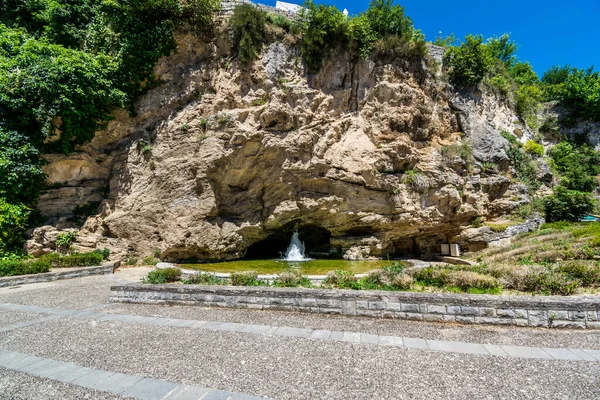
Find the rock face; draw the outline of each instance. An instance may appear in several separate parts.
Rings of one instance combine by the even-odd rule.
[[[120,256],[132,253],[147,255],[157,248],[167,261],[191,259],[232,259],[246,256],[275,257],[286,248],[293,231],[297,229],[310,254],[361,258],[414,254],[426,256],[438,251],[439,245],[462,233],[477,216],[490,219],[506,214],[530,199],[522,185],[505,177],[510,167],[504,148],[506,142],[499,133],[501,129],[527,131],[507,109],[500,108],[490,96],[481,98],[453,93],[423,61],[380,56],[368,61],[355,61],[342,51],[332,58],[317,75],[306,75],[297,48],[277,39],[264,49],[262,58],[246,67],[221,57],[230,53],[226,43],[203,43],[189,34],[178,35],[179,51],[156,65],[155,73],[160,84],[137,102],[135,118],[120,110],[108,128],[70,157],[52,156],[46,170],[50,181],[65,185],[44,193],[39,207],[52,223],[66,226],[75,209],[103,198],[95,215],[86,219],[77,236],[77,250],[107,247]],[[473,147],[474,160],[447,155],[445,149],[462,144]],[[481,162],[497,164],[496,172],[484,173]],[[36,248],[37,232],[27,246]]]

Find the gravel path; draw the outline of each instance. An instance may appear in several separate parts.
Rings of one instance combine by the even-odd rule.
[[[419,399],[566,398],[591,399],[600,398],[600,362],[542,360],[449,353],[366,344],[258,334],[142,324],[61,316],[0,333],[0,348],[88,367],[174,382],[279,399]],[[98,310],[105,312],[135,315],[232,322],[393,335],[419,338],[528,346],[600,348],[599,332],[516,328],[458,326],[350,317],[338,317],[280,312],[116,304]],[[82,309],[108,303],[108,287],[115,282],[113,278],[99,276],[44,284],[28,285],[12,290],[0,290],[0,303],[21,304],[69,309]],[[0,368],[0,398],[20,399],[73,398],[119,398],[73,385],[59,383]],[[0,325],[44,318],[44,314],[0,309]]]

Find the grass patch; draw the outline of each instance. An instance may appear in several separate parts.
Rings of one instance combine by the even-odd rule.
[[[230,277],[231,285],[236,286],[268,286],[268,283],[262,280],[258,279],[258,274],[254,271],[247,271],[243,272],[236,272],[231,274]]]
[[[193,275],[188,279],[183,281],[184,284],[190,284],[211,285],[225,285],[229,283],[229,279],[222,279],[218,277],[214,274],[206,273],[197,273]]]

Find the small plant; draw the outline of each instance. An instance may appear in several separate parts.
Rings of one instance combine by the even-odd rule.
[[[162,284],[166,283],[179,281],[181,278],[181,270],[177,268],[166,268],[164,269],[156,269],[148,273],[146,277],[142,278],[142,283],[149,284]]]
[[[226,279],[219,279],[216,275],[208,273],[196,273],[189,277],[189,279],[183,281],[184,284],[189,284],[212,285],[224,285],[229,281]]]
[[[305,287],[309,288],[313,286],[311,282],[307,277],[302,275],[295,271],[287,271],[282,273],[274,280],[273,285],[275,287]]]
[[[266,104],[267,103],[266,99],[262,98],[258,98],[256,99],[255,99],[251,102],[252,106],[261,106]]]
[[[217,119],[218,123],[224,125],[230,125],[233,123],[234,119],[233,115],[229,113],[223,112],[218,114]]]
[[[254,271],[246,271],[244,272],[236,272],[231,274],[230,278],[232,286],[263,286],[268,285],[263,281],[258,278],[258,274]]]
[[[107,248],[105,248],[101,250],[97,249],[92,252],[93,253],[95,253],[101,255],[103,260],[108,260],[108,259],[110,255],[110,250]]]
[[[74,241],[75,237],[75,232],[61,232],[60,234],[59,232],[56,241],[56,245],[59,249],[63,250],[67,250],[71,249],[73,241]]]
[[[134,257],[130,257],[125,261],[125,265],[130,265],[128,266],[136,265],[138,261],[138,259]]]
[[[201,142],[205,141],[208,137],[207,135],[203,134],[204,135],[199,135],[198,138],[199,142]]]
[[[498,233],[503,232],[509,227],[513,225],[510,223],[486,223],[485,225],[490,228],[493,232]]]
[[[360,290],[361,288],[360,282],[359,282],[357,277],[352,273],[348,271],[337,270],[328,272],[327,275],[322,284],[322,286],[327,287],[333,287],[341,289],[349,289]]]
[[[161,261],[157,259],[153,256],[147,256],[149,257],[145,257],[142,261],[142,265],[148,265],[155,266],[159,262]]]
[[[149,165],[150,170],[154,171],[156,168],[156,164],[154,160],[150,160]]]
[[[203,130],[206,130],[208,122],[206,118],[202,117],[201,117],[199,121],[201,126]]]
[[[158,258],[160,258],[161,252],[161,250],[159,249],[154,249],[152,253],[153,257]]]
[[[471,224],[474,228],[478,228],[482,226],[483,226],[483,221],[481,216],[477,216],[479,217],[474,218]]]
[[[483,162],[481,165],[482,172],[490,174],[492,173],[496,173],[498,169],[496,164],[489,162]]]
[[[523,150],[528,153],[534,155],[538,157],[542,157],[544,154],[544,147],[540,144],[532,140],[528,140],[523,146]]]
[[[183,132],[184,132],[184,133],[189,131],[190,127],[188,124],[182,124],[179,129]]]

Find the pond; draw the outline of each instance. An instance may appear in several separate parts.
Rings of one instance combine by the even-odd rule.
[[[248,271],[255,271],[259,274],[278,274],[285,271],[292,270],[297,271],[303,275],[324,275],[333,270],[345,270],[357,274],[367,273],[372,270],[380,268],[387,265],[391,265],[392,261],[384,260],[370,260],[358,261],[323,259],[317,259],[298,262],[271,259],[267,260],[241,260],[225,262],[197,264],[179,264],[180,267],[199,270],[206,272],[221,273],[226,273]]]

